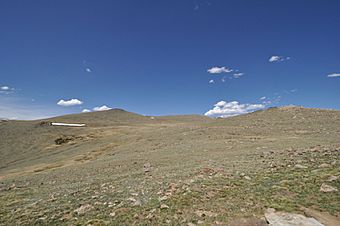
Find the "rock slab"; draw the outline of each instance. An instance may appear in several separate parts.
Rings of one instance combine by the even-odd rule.
[[[324,226],[326,225],[322,224],[315,219],[306,217],[300,214],[289,213],[283,212],[278,212],[273,209],[267,209],[266,214],[265,212],[265,217],[268,222],[270,226]]]

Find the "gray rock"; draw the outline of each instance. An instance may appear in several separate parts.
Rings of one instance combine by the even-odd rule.
[[[328,181],[332,182],[330,181],[335,181],[339,178],[336,176],[332,175],[326,180]]]
[[[331,166],[330,164],[324,163],[320,165],[319,164],[318,168],[327,168]]]
[[[338,189],[329,185],[325,184],[326,183],[323,183],[320,188],[320,191],[326,193],[330,192],[334,192],[338,191]]]
[[[296,164],[294,167],[298,169],[305,169],[309,167],[301,165],[300,164]]]
[[[143,168],[145,173],[147,173],[151,171],[151,164],[149,163],[145,163],[147,164],[144,164]]]
[[[89,204],[86,204],[81,206],[77,209],[73,211],[79,215],[82,215],[89,211],[90,211],[95,208],[93,206]]]
[[[268,221],[270,226],[325,226],[313,218],[308,218],[300,214],[289,213],[283,212],[276,212],[275,209],[267,209],[265,216],[266,220]]]

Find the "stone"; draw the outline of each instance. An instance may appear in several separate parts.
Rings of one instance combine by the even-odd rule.
[[[244,176],[244,179],[249,180],[250,180],[252,179],[248,176]]]
[[[147,164],[144,164],[143,168],[145,173],[147,173],[151,171],[151,164],[149,163],[145,163]]]
[[[307,169],[308,167],[300,164],[296,164],[294,167],[298,169]]]
[[[158,200],[160,201],[164,201],[168,199],[168,196],[161,196],[163,197],[159,197]]]
[[[165,204],[161,204],[160,209],[169,209],[169,206]]]
[[[326,180],[330,182],[333,181],[335,181],[339,178],[336,176],[332,175]]]
[[[89,204],[86,204],[81,206],[77,209],[73,211],[79,215],[82,215],[86,213],[87,212],[91,211],[91,210],[95,208],[93,206]]]
[[[300,226],[325,226],[313,218],[309,218],[300,214],[289,213],[283,212],[276,212],[274,208],[273,210],[272,208],[266,210],[265,217],[270,226],[295,226],[293,225]]]
[[[327,168],[331,166],[330,164],[324,163],[320,165],[319,164],[318,168]]]
[[[338,191],[338,189],[329,185],[325,184],[326,183],[323,183],[320,188],[320,191],[326,193],[330,192],[334,192]]]
[[[137,199],[132,205],[133,206],[141,206],[142,205],[141,200]]]

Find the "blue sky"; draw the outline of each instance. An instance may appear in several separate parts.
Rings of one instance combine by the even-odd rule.
[[[34,0],[30,1],[1,0],[0,8],[0,117],[9,118],[28,119],[80,112],[86,109],[104,110],[110,108],[120,108],[147,115],[190,114],[204,114],[210,110],[210,116],[230,116],[266,107],[292,104],[313,107],[340,109],[340,1],[334,0],[281,0],[234,0],[184,0],[161,1],[157,0],[67,1]]]

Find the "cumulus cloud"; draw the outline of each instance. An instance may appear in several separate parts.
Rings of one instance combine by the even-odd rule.
[[[84,109],[83,108],[82,113],[87,113],[92,111],[88,109]]]
[[[80,105],[84,103],[81,100],[77,99],[72,99],[70,100],[59,100],[57,103],[58,105],[66,107],[71,106]]]
[[[265,100],[266,98],[266,96],[264,96],[259,99],[261,100]]]
[[[274,55],[269,58],[269,62],[273,63],[274,62],[280,62],[285,61],[290,59],[290,57],[287,57]]]
[[[340,73],[335,73],[327,75],[327,77],[331,78],[336,77],[340,77]]]
[[[95,107],[94,106],[93,111],[104,111],[113,109],[109,107],[108,107],[105,105],[104,105],[100,107]]]
[[[89,73],[93,72],[92,71],[92,69],[90,68],[86,68],[85,71]]]
[[[210,83],[214,83],[214,80],[213,79],[208,82]]]
[[[208,68],[207,72],[213,74],[228,73],[232,72],[234,70],[224,67],[213,67],[209,69]]]
[[[220,117],[225,118],[239,115],[248,113],[265,108],[265,104],[240,104],[240,103],[236,101],[228,102],[224,101],[220,101],[214,105],[213,109],[210,110],[205,113],[206,116],[213,117]]]

